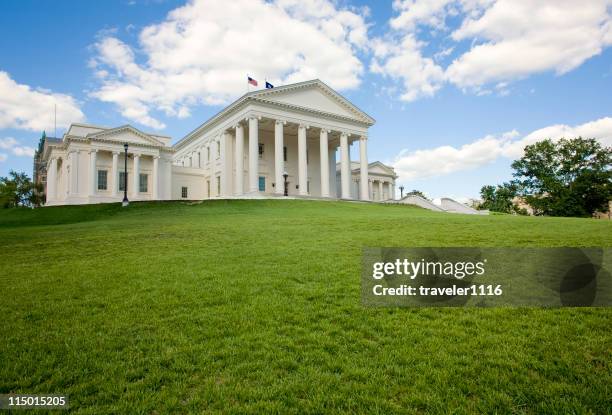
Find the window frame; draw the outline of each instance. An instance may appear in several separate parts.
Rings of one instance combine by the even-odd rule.
[[[150,176],[146,173],[139,173],[139,193],[148,193],[148,176]],[[143,183],[143,179],[144,177],[144,181]],[[144,191],[143,188],[143,186],[144,187]],[[144,186],[143,185],[144,182]]]
[[[99,191],[104,191],[108,190],[108,170],[104,169],[98,169],[97,172],[97,178],[96,189]],[[104,179],[103,181],[104,187],[101,187],[102,181],[100,180],[101,178],[101,173],[104,173]]]
[[[186,186],[182,186],[181,189],[181,198],[186,199],[188,198],[188,187]]]

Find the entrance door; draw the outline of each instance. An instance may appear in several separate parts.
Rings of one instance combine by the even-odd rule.
[[[265,177],[263,176],[259,176],[259,191],[264,192],[265,192],[266,188],[265,187]]]

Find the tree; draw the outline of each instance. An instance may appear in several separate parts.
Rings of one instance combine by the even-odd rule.
[[[514,202],[514,198],[518,195],[519,187],[514,183],[503,183],[502,185],[494,186],[488,185],[481,188],[480,194],[483,201],[478,207],[480,209],[487,209],[491,211],[505,213],[511,213],[526,214],[526,210],[519,208]]]
[[[4,208],[9,208],[23,206],[40,206],[44,201],[44,197],[42,185],[33,183],[25,173],[18,173],[11,170],[8,177],[0,177],[0,205]]]
[[[549,139],[527,146],[522,158],[512,163],[516,185],[527,202],[534,210],[534,214],[557,216],[591,216],[595,211],[607,209],[608,202],[612,199],[612,148],[603,146],[596,140],[579,137],[574,139],[562,139],[556,142]]]
[[[425,199],[429,200],[422,191],[418,190],[415,189],[407,193],[407,195],[412,195],[419,196]]]

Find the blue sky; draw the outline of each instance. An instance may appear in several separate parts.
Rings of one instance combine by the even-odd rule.
[[[99,2],[65,1],[48,2],[20,0],[0,2],[0,176],[12,169],[31,173],[31,149],[36,146],[42,129],[53,136],[53,106],[58,105],[58,134],[63,133],[70,122],[83,121],[112,127],[129,123],[143,130],[170,135],[175,142],[245,91],[246,72],[263,82],[265,76],[277,85],[319,77],[377,120],[370,132],[369,159],[393,164],[406,188],[423,190],[430,196],[475,197],[483,184],[499,183],[510,178],[510,164],[524,145],[544,138],[578,134],[594,136],[608,145],[612,142],[612,2],[607,0],[584,2],[534,2],[526,0],[435,0],[375,1],[279,0],[267,3],[258,0],[208,1],[119,0]]]

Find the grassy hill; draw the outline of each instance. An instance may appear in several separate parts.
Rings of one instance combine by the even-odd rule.
[[[518,309],[364,308],[360,301],[361,248],[369,246],[612,246],[612,222],[581,219],[451,215],[409,207],[340,202],[262,201],[212,201],[199,204],[173,203],[89,206],[0,211],[0,281],[2,289],[0,343],[0,393],[68,393],[74,412],[88,414],[222,412],[245,413],[317,413],[332,411],[395,413],[451,412],[462,413],[605,413],[611,409],[611,309]]]

